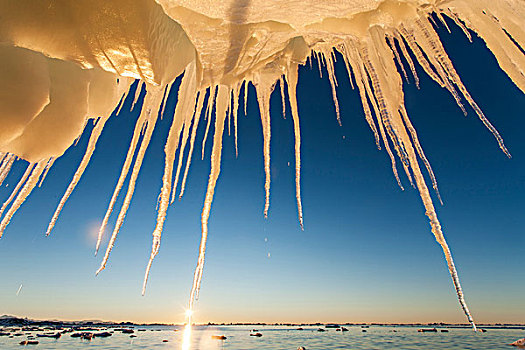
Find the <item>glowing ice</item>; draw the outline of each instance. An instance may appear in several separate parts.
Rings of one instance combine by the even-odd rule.
[[[81,0],[73,2],[18,0],[1,0],[0,5],[0,82],[3,89],[0,94],[0,185],[5,179],[17,158],[21,158],[31,163],[0,211],[7,211],[0,224],[0,237],[12,217],[37,184],[43,180],[53,163],[81,134],[89,118],[100,118],[94,128],[85,154],[49,225],[48,235],[55,224],[59,214],[87,166],[107,118],[134,78],[143,80],[147,91],[143,110],[136,124],[126,159],[99,232],[97,251],[130,168],[132,172],[126,195],[99,271],[104,268],[131,201],[139,171],[169,85],[184,72],[172,125],[165,148],[165,168],[151,253],[144,281],[144,289],[153,259],[159,252],[161,235],[169,204],[174,200],[188,138],[190,144],[179,195],[183,195],[194,146],[197,127],[203,111],[207,121],[202,152],[213,117],[215,125],[210,174],[202,215],[202,236],[189,305],[191,310],[197,297],[203,270],[209,218],[215,185],[220,172],[221,144],[226,118],[229,132],[232,117],[237,150],[237,116],[242,86],[245,114],[249,82],[255,87],[262,125],[266,199],[263,213],[267,215],[270,203],[270,156],[271,122],[269,100],[275,86],[279,82],[285,110],[285,83],[293,120],[295,141],[295,179],[299,223],[303,226],[300,186],[300,123],[296,92],[298,66],[313,57],[326,66],[333,96],[337,121],[341,121],[338,107],[335,59],[342,56],[352,85],[358,88],[365,116],[379,148],[384,147],[391,160],[394,176],[401,187],[396,160],[397,156],[410,183],[419,190],[433,234],[443,250],[461,307],[475,329],[475,325],[465,302],[454,263],[440,226],[432,200],[418,162],[424,165],[439,199],[437,182],[404,106],[403,79],[409,81],[405,61],[418,87],[415,62],[438,84],[449,91],[461,109],[465,112],[462,100],[466,101],[495,138],[503,152],[510,156],[501,137],[471,97],[447,55],[433,26],[434,16],[446,27],[445,17],[451,19],[471,39],[472,31],[483,39],[503,70],[521,90],[525,92],[525,2],[517,0],[374,0],[325,1],[231,0],[212,2],[208,0]],[[134,165],[133,160],[142,132],[143,136]],[[174,181],[173,169],[177,151],[178,158]],[[141,93],[137,88],[135,102]]]

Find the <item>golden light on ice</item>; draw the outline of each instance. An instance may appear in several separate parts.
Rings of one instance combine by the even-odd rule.
[[[245,109],[249,83],[255,87],[262,128],[266,199],[262,214],[267,216],[270,209],[271,162],[270,158],[271,134],[270,97],[276,84],[280,84],[283,101],[289,103],[294,126],[295,148],[295,183],[299,225],[303,226],[301,195],[301,142],[299,108],[296,96],[299,66],[314,58],[327,69],[338,121],[340,119],[337,92],[338,80],[348,78],[359,93],[365,117],[377,144],[390,158],[394,176],[402,188],[399,169],[406,175],[409,183],[419,191],[434,237],[442,248],[461,308],[474,328],[475,324],[466,304],[452,255],[444,237],[423,172],[427,172],[439,201],[437,182],[405,108],[403,89],[404,80],[413,80],[418,86],[417,65],[437,84],[448,91],[463,111],[467,103],[494,137],[501,150],[510,157],[501,137],[468,92],[447,54],[434,27],[456,23],[470,39],[473,34],[482,38],[502,69],[521,90],[525,92],[525,2],[518,0],[316,0],[291,1],[271,0],[137,0],[132,2],[124,0],[0,0],[0,87],[0,184],[4,181],[15,161],[22,158],[28,162],[25,172],[0,210],[0,238],[13,216],[36,186],[40,186],[54,162],[81,134],[89,118],[97,118],[84,156],[52,217],[46,233],[50,234],[63,208],[85,171],[112,110],[120,107],[134,79],[140,79],[147,90],[141,113],[136,123],[126,158],[98,233],[96,248],[98,252],[107,226],[113,217],[115,224],[98,273],[105,268],[130,204],[146,151],[173,81],[182,74],[176,107],[164,150],[165,163],[150,256],[144,279],[143,293],[153,260],[158,253],[168,207],[175,198],[183,196],[200,118],[206,118],[204,144],[209,136],[212,140],[211,168],[201,218],[202,237],[190,297],[190,311],[198,297],[204,266],[209,219],[216,183],[220,173],[224,125],[233,125],[237,148],[237,119],[240,105]],[[335,76],[334,63],[336,58],[343,60],[349,77]],[[213,135],[207,134],[213,121]],[[130,97],[136,102],[140,93]]]

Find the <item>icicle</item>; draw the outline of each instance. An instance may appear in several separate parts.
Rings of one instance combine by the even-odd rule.
[[[374,90],[377,96],[383,90],[388,93],[382,98],[385,110],[391,117],[390,121],[395,131],[395,135],[407,158],[419,192],[426,210],[426,214],[430,221],[432,231],[436,239],[441,246],[445,255],[449,269],[450,274],[461,306],[470,323],[476,329],[475,324],[465,302],[459,280],[450,251],[443,234],[427,187],[423,176],[419,167],[416,154],[413,147],[413,142],[418,146],[417,142],[411,139],[407,132],[404,122],[400,113],[396,113],[388,112],[397,109],[402,109],[403,97],[402,89],[400,89],[402,82],[399,75],[388,75],[384,72],[391,72],[395,67],[394,58],[385,51],[383,49],[381,41],[375,40],[374,45],[378,51],[370,50],[369,61],[365,60],[365,64],[369,65],[368,69],[371,79],[378,79],[374,86]],[[381,58],[383,65],[383,70],[379,69],[374,71],[373,66],[378,67]],[[370,34],[377,36],[376,39],[382,35],[378,29]],[[417,135],[412,134],[413,139],[417,139]],[[367,52],[365,48],[363,51],[366,57]]]
[[[282,76],[280,76],[278,80],[279,82],[280,92],[281,96],[282,112],[283,118],[286,119],[286,96],[284,90],[284,81]]]
[[[157,223],[152,235],[153,237],[152,250],[145,274],[142,292],[144,295],[152,262],[159,250],[162,231],[169,203],[172,186],[172,176],[175,154],[178,147],[180,134],[185,117],[189,113],[193,114],[197,92],[196,81],[196,64],[193,60],[186,68],[179,90],[177,104],[165,147],[165,165],[159,205],[157,217]]]
[[[446,87],[445,84],[432,68],[430,64],[421,51],[419,47],[417,42],[412,33],[411,33],[403,26],[401,26],[399,32],[405,40],[415,56],[420,65],[427,74],[442,87]],[[408,53],[404,57],[410,57]],[[401,40],[398,41],[401,42]]]
[[[118,106],[116,110],[115,114],[118,115],[122,109],[122,108],[129,93],[130,88],[134,81],[134,79],[128,78],[123,77],[119,76],[119,81],[117,87],[117,96],[121,96],[121,98]]]
[[[415,187],[410,174],[410,166],[405,144],[400,139],[398,133],[406,128],[399,117],[398,111],[394,108],[401,108],[403,101],[402,81],[395,67],[395,58],[391,49],[387,45],[384,40],[385,33],[377,27],[371,30],[371,34],[373,39],[373,45],[369,51],[365,49],[364,51],[367,58],[365,62],[369,75],[373,82],[374,92],[377,97],[378,103],[381,106],[380,111],[386,129],[401,159],[406,173],[413,187]],[[395,72],[395,74],[388,74],[384,72]],[[374,67],[378,68],[376,71]]]
[[[316,58],[318,66],[319,74],[320,74],[320,78],[322,78],[322,63],[321,61],[322,53],[316,51],[312,51],[312,56],[314,56]]]
[[[392,36],[388,35],[386,37],[393,52],[400,68],[401,69],[407,83],[409,82],[408,76],[405,69],[399,54],[394,40]]]
[[[107,120],[108,119],[104,118],[98,120],[93,130],[86,149],[84,156],[73,177],[54,214],[49,224],[46,232],[46,236],[49,236],[57,220],[60,213],[66,202],[80,180],[86,168],[89,163],[95,149],[96,144]]]
[[[399,140],[397,134],[398,128],[392,119],[396,117],[396,111],[389,108],[388,101],[393,99],[397,102],[401,103],[402,99],[402,81],[398,82],[394,88],[387,85],[382,86],[380,77],[384,71],[395,72],[391,77],[394,78],[399,76],[395,67],[394,58],[391,51],[386,44],[384,40],[384,33],[380,32],[377,27],[370,31],[374,38],[373,43],[369,43],[370,50],[365,46],[362,47],[361,54],[363,58],[363,62],[372,84],[379,109],[379,113],[384,126],[404,167],[405,172],[413,187],[414,186],[409,168],[409,161],[404,146]],[[389,65],[387,70],[384,65]]]
[[[13,155],[8,153],[4,154],[3,153],[2,158],[0,164],[0,173],[2,173],[5,167]]]
[[[450,35],[451,31],[441,13],[442,12],[437,11],[433,12],[435,13],[437,17],[440,21],[445,27]],[[432,14],[428,15],[431,16],[431,15]]]
[[[287,80],[289,101],[291,108],[292,116],[294,125],[295,151],[295,172],[296,198],[299,223],[302,230],[304,230],[303,216],[301,194],[300,180],[301,176],[301,155],[300,151],[301,147],[301,139],[299,117],[297,102],[297,98],[298,66],[289,67],[289,65],[286,78]]]
[[[1,166],[0,167],[0,184],[1,186],[3,182],[9,173],[13,164],[17,157],[13,154],[8,154],[3,161]]]
[[[525,56],[523,53],[523,45],[525,45],[525,34],[521,26],[513,24],[517,19],[521,20],[525,15],[525,10],[519,18],[519,13],[514,13],[517,9],[514,8],[506,13],[510,17],[508,23],[506,20],[507,29],[503,29],[501,23],[495,20],[480,9],[476,9],[476,12],[469,8],[461,8],[461,18],[469,28],[476,32],[485,42],[487,47],[494,55],[499,65],[517,87],[523,92],[525,92]],[[520,38],[519,43],[510,39],[513,37]],[[509,31],[512,27],[512,32]]]
[[[216,92],[217,88],[215,85],[210,91],[210,94],[208,100],[206,112],[207,124],[204,137],[203,139],[202,148],[202,155],[201,159],[204,160],[205,148],[206,143],[209,130],[211,121],[211,117],[216,96]]]
[[[470,95],[453,66],[441,43],[437,34],[431,26],[426,22],[419,20],[415,22],[418,24],[419,29],[416,33],[420,31],[427,40],[430,45],[436,59],[444,69],[447,75],[447,78],[457,86],[467,101],[469,103],[485,126],[493,135],[498,143],[501,150],[510,158],[512,157],[504,144],[503,140],[494,126],[490,123],[476,103]]]
[[[361,74],[361,70],[358,66],[358,68],[352,69],[356,78],[356,84],[357,84],[363,108],[365,115],[365,119],[373,133],[376,145],[378,149],[381,149],[378,132],[373,119],[365,93],[367,93],[363,87],[363,78]],[[344,52],[343,56],[348,72],[351,70],[349,62],[352,58],[349,49],[350,43],[346,42],[344,48]],[[350,74],[349,74],[349,79],[352,80]],[[398,171],[396,169],[395,173]],[[394,162],[395,165],[395,159]]]
[[[407,62],[410,68],[415,81],[415,84],[418,89],[420,88],[419,83],[419,78],[416,71],[415,66],[411,57],[406,47],[403,39],[397,30],[395,33],[395,37],[403,55],[403,56]]]
[[[74,141],[73,146],[76,147],[81,138],[82,134],[81,132]],[[86,127],[90,120],[91,119],[87,118],[84,120],[83,127],[82,125],[81,130],[85,130]]]
[[[451,277],[457,294],[458,300],[463,311],[475,332],[476,330],[476,325],[471,315],[465,300],[455,265],[449,248],[444,236],[434,207],[427,187],[420,169],[419,168],[414,152],[408,140],[407,141],[407,146],[415,180],[426,211],[425,214],[429,218],[432,231],[437,241],[441,246],[443,250]],[[403,136],[406,139],[409,139],[405,132]]]
[[[233,92],[233,108],[234,130],[234,137],[235,147],[236,159],[238,156],[238,114],[239,102],[240,84],[236,84],[238,85],[232,90]]]
[[[189,169],[191,162],[194,146],[196,134],[198,127],[203,107],[203,104],[205,96],[205,91],[201,91],[199,94],[194,119],[192,132],[190,140],[190,147],[187,158],[186,165],[181,185],[179,196],[179,201],[183,195],[185,190],[185,186]]]
[[[36,185],[42,172],[44,171],[47,160],[38,162],[36,166],[33,170],[27,181],[19,193],[11,206],[2,220],[0,224],[0,238],[1,238],[6,227],[9,223],[13,216],[20,207]]]
[[[226,117],[228,126],[228,136],[231,136],[231,102],[233,91],[230,95],[229,100],[227,101],[229,101],[226,113]]]
[[[199,254],[197,266],[195,270],[192,288],[190,295],[189,309],[193,310],[194,304],[198,297],[202,276],[204,266],[207,236],[208,236],[208,221],[214,194],[215,187],[220,171],[222,148],[222,139],[224,127],[226,107],[229,94],[227,87],[220,85],[218,90],[215,127],[214,141],[211,159],[211,167],[206,194],[203,208],[201,216],[201,225],[202,235],[199,250]]]
[[[176,195],[176,191],[183,162],[183,158],[190,130],[193,118],[196,112],[197,105],[195,104],[194,108],[195,108],[193,113],[188,113],[185,117],[183,127],[183,131],[181,143],[179,150],[178,164],[177,166],[175,178],[173,182],[173,187],[171,199],[170,203],[173,203]],[[196,100],[200,99],[197,95]],[[197,101],[194,102],[197,103]]]
[[[5,201],[0,210],[0,218],[2,217],[3,213],[8,205],[9,205],[16,195],[21,187],[25,182],[30,174],[31,174],[36,163],[28,164],[28,165],[22,177],[18,182],[16,186],[12,192],[9,198]]]
[[[417,41],[417,50],[421,49],[432,64],[445,88],[451,93],[457,104],[461,109],[464,115],[468,115],[461,101],[461,97],[451,83],[450,77],[445,70],[441,63],[439,57],[435,53],[435,48],[436,44],[432,38],[430,38],[428,31],[420,29],[422,27],[417,27],[408,34],[411,39]],[[422,22],[418,20],[415,22],[419,24]]]
[[[460,27],[463,32],[467,37],[470,43],[471,41],[472,43],[472,37],[468,29],[458,17],[456,13],[455,13],[449,8],[448,8],[445,14],[454,21],[457,26]]]
[[[352,90],[354,90],[355,89],[352,77],[353,68],[351,66],[349,62],[349,51],[347,46],[350,45],[350,41],[345,41],[339,48],[339,52],[342,54],[349,80]]]
[[[361,96],[363,107],[369,110],[370,118],[369,124],[375,125],[368,107],[367,96],[371,103],[375,113],[380,133],[383,143],[391,161],[392,170],[399,187],[404,191],[397,169],[395,158],[391,150],[388,142],[388,138],[385,132],[379,109],[368,80],[366,78],[367,74],[364,66],[356,51],[355,49],[352,56],[356,66],[354,70],[358,87]],[[376,144],[377,142],[377,131],[374,130],[376,134]],[[393,143],[395,147],[394,141]]]
[[[247,79],[245,79],[244,81],[243,79],[244,91],[244,96],[243,94],[244,100],[244,113],[246,117],[247,115],[247,111],[248,95],[249,83]]]
[[[360,54],[362,57],[362,61],[372,83],[373,89],[373,96],[377,101],[379,108],[379,113],[382,122],[390,138],[398,156],[400,159],[406,174],[412,186],[414,186],[409,168],[409,164],[406,153],[396,136],[396,131],[390,119],[392,114],[388,112],[385,98],[379,82],[376,70],[370,60],[368,53],[368,49],[362,46]]]
[[[127,177],[135,152],[139,140],[141,135],[141,131],[144,127],[148,120],[146,119],[152,114],[146,113],[146,108],[143,104],[143,109],[136,122],[133,134],[121,172],[108,206],[99,231],[95,251],[95,255],[97,255],[101,242],[104,233],[108,222],[121,189]]]
[[[317,53],[319,60],[318,65],[321,70],[321,74],[322,72],[322,67],[326,66],[326,58],[324,54],[325,53],[321,51],[317,52]]]
[[[396,159],[393,154],[388,141],[388,138],[385,131],[385,127],[374,96],[371,88],[367,81],[362,81],[360,89],[364,88],[369,98],[372,102],[372,106],[377,119],[377,125],[379,125],[379,131],[381,134],[381,138],[385,147],[385,149],[390,159],[390,163],[392,167],[392,171],[399,187],[403,192],[405,189],[402,184],[397,171]],[[410,184],[415,185],[412,183],[412,179],[409,175]],[[395,147],[394,141],[392,141],[392,145]],[[361,74],[366,74],[365,70]],[[361,68],[364,70],[364,67]]]
[[[132,110],[134,109],[136,104],[139,100],[140,95],[143,87],[144,87],[146,83],[143,81],[139,81],[139,82],[137,85],[133,98],[131,109]]]
[[[164,91],[162,99],[161,106],[162,106],[159,115],[161,120],[162,120],[165,110],[167,103],[167,102],[169,95],[168,88],[169,84],[166,84],[164,88]],[[173,88],[173,83],[172,86]]]
[[[335,74],[335,70],[333,60],[331,55],[329,55],[327,60],[326,58],[325,61],[328,74],[329,81],[331,86],[333,100],[337,118],[337,123],[338,121],[339,126],[342,126],[340,114],[340,110],[338,101],[337,97],[336,86],[338,85]],[[323,57],[326,56],[322,52]]]
[[[147,122],[145,127],[144,136],[138,151],[129,181],[128,188],[120,211],[103,259],[99,268],[96,272],[97,275],[104,269],[109,258],[110,253],[114,246],[117,237],[131,203],[136,183],[146,151],[149,145],[157,121],[159,117],[159,110],[163,99],[161,92],[163,91],[150,86],[150,90],[147,94],[143,106],[142,113],[147,114]]]
[[[265,180],[265,196],[264,217],[267,219],[270,202],[270,184],[271,180],[270,167],[270,141],[271,137],[270,108],[270,98],[272,87],[270,86],[262,86],[256,83],[256,93],[260,112],[263,135],[263,152],[264,158]]]
[[[429,22],[431,22],[435,27],[439,27],[438,26],[436,22],[432,16],[430,15],[432,14],[425,14],[425,16]]]
[[[48,173],[51,168],[56,160],[57,159],[53,157],[49,158],[49,159],[44,172],[42,176],[38,185],[39,189],[40,188],[44,181],[47,176]]]
[[[439,200],[441,205],[444,205],[438,188],[437,181],[430,164],[424,153],[419,141],[417,133],[410,120],[405,109],[405,105],[400,105],[400,113],[409,131],[412,138],[412,141],[415,147],[420,158],[423,162],[431,179],[432,186]]]

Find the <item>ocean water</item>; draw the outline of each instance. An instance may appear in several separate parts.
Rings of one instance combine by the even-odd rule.
[[[360,326],[347,326],[349,332],[341,332],[334,329],[328,329],[324,332],[317,332],[318,327],[303,326],[304,330],[298,330],[294,327],[280,326],[256,326],[257,331],[261,333],[262,337],[249,336],[255,326],[198,326],[192,328],[191,341],[191,349],[233,349],[238,350],[287,349],[296,350],[300,345],[309,350],[352,349],[480,349],[516,349],[508,344],[525,336],[525,329],[488,329],[486,333],[475,333],[470,329],[448,328],[449,333],[418,333],[417,327],[399,326],[370,326],[364,333]],[[39,342],[39,345],[27,345],[36,349],[179,349],[182,349],[183,327],[171,326],[148,327],[134,326],[135,338],[117,331],[109,338],[95,338],[90,341],[71,337],[71,333],[63,334],[60,339],[42,338],[36,338],[36,334],[42,332],[23,332],[24,335],[11,338],[4,336],[0,336],[0,349],[20,349],[19,343],[27,338],[28,333],[32,333]],[[227,340],[212,339],[212,335],[225,335]]]

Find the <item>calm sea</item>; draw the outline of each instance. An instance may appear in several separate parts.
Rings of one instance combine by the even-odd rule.
[[[303,326],[304,330],[298,330],[294,327],[261,326],[254,327],[262,334],[261,338],[250,336],[254,326],[201,326],[192,328],[192,349],[233,349],[238,350],[287,349],[294,350],[303,345],[307,350],[354,349],[502,349],[513,350],[508,344],[525,336],[525,330],[513,329],[487,329],[487,333],[475,333],[469,329],[448,328],[449,333],[417,333],[417,327],[397,326],[370,326],[364,333],[359,326],[347,326],[349,332],[341,332],[331,328],[324,332],[317,332],[318,327]],[[37,349],[165,349],[182,349],[183,327],[136,327],[134,329],[136,337],[116,331],[110,338],[95,338],[89,341],[71,337],[69,332],[58,339],[44,338],[36,338],[36,332],[31,332],[40,343],[36,345],[28,345]],[[0,349],[20,349],[19,343],[27,338],[28,334],[11,338],[4,336],[0,336]],[[223,335],[228,338],[224,340],[211,339],[215,335]]]

